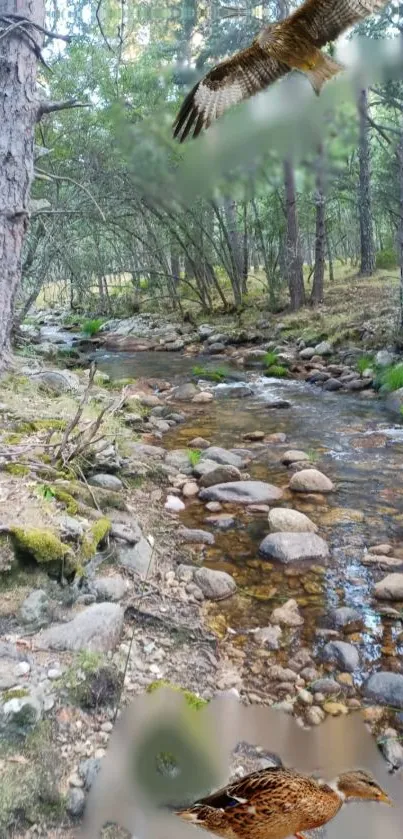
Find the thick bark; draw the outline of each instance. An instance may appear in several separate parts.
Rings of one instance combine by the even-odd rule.
[[[226,223],[226,231],[223,231],[225,235],[231,266],[230,277],[233,293],[235,305],[239,307],[242,303],[243,275],[243,257],[242,238],[238,223],[237,214],[237,206],[234,199],[224,198],[224,211]]]
[[[324,161],[324,151],[323,146],[321,143],[318,148],[318,153],[316,163],[316,190],[315,194],[316,214],[315,253],[315,259],[313,281],[311,296],[311,304],[317,304],[323,302],[324,290],[324,280],[325,258],[326,242],[325,219],[325,184]]]
[[[287,224],[285,258],[287,276],[289,288],[291,310],[295,311],[305,304],[305,294],[303,274],[303,265],[299,232],[296,202],[296,192],[294,170],[291,161],[285,159],[284,164],[285,202],[286,220]]]
[[[371,191],[371,158],[369,136],[368,103],[367,90],[362,90],[359,97],[358,107],[359,111],[359,192],[358,196],[359,208],[360,236],[360,274],[364,276],[370,276],[374,273],[375,261],[372,212]]]
[[[37,58],[30,42],[33,37],[40,48],[43,36],[32,27],[28,27],[29,39],[25,37],[22,28],[15,28],[7,34],[3,28],[0,43],[0,369],[5,367],[9,358],[16,295],[20,284],[22,265],[22,248],[28,224],[28,204],[33,174],[34,144],[34,130],[38,113],[38,103],[36,86]],[[16,14],[23,16],[40,26],[44,25],[45,13],[44,0],[0,0],[0,17]]]
[[[398,235],[398,253],[400,273],[400,280],[399,295],[400,299],[399,316],[399,329],[401,334],[403,331],[403,122],[400,128],[400,134],[396,151],[398,166],[399,198],[399,212]]]

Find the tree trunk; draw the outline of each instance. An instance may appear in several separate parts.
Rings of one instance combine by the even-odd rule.
[[[323,301],[324,291],[324,278],[326,239],[325,224],[325,194],[324,151],[323,146],[321,143],[318,148],[318,153],[316,163],[316,191],[315,195],[316,213],[315,254],[315,260],[313,282],[311,296],[311,303],[315,305]]]
[[[325,226],[326,247],[329,267],[329,284],[333,284],[335,279],[334,274],[333,256],[330,235],[328,230]]]
[[[368,99],[366,90],[362,90],[358,101],[360,130],[359,135],[359,193],[358,197],[359,203],[360,241],[360,275],[370,276],[374,273],[375,261],[373,229],[370,177],[371,178],[368,109]]]
[[[283,163],[284,170],[286,222],[287,222],[285,258],[288,283],[289,287],[290,301],[292,311],[296,311],[304,305],[305,301],[305,294],[303,274],[303,265],[301,251],[296,202],[296,194],[294,170],[291,161],[287,160]]]
[[[10,344],[15,302],[21,279],[22,261],[22,248],[28,224],[28,204],[33,174],[34,131],[38,113],[38,105],[36,85],[37,59],[31,43],[32,38],[41,46],[43,37],[32,27],[27,27],[30,39],[25,36],[22,28],[15,28],[6,34],[7,24],[3,24],[0,43],[0,370],[6,366],[10,356]],[[18,14],[43,27],[45,15],[44,0],[0,0],[0,17]]]
[[[399,198],[399,212],[398,235],[398,253],[400,273],[400,279],[399,296],[400,300],[399,313],[399,330],[402,335],[403,331],[403,121],[400,128],[400,134],[396,151],[398,166]]]
[[[231,270],[230,276],[235,305],[238,307],[242,305],[242,293],[243,281],[242,283],[243,267],[241,233],[238,225],[237,212],[237,206],[235,200],[230,198],[224,198],[224,212],[227,230],[223,231],[226,235],[226,240],[229,254]]]

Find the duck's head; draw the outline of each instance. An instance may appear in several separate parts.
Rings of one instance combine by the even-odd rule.
[[[381,802],[392,805],[392,801],[388,795],[379,785],[371,773],[363,770],[354,770],[339,775],[334,784],[334,788],[339,795],[344,800],[355,799]]]

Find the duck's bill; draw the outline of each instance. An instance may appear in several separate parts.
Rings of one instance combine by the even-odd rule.
[[[380,801],[390,806],[394,806],[394,802],[393,801],[387,793],[383,792],[380,798]]]

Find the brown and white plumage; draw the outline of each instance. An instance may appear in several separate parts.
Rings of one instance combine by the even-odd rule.
[[[184,101],[174,124],[174,136],[179,138],[181,142],[191,133],[195,137],[231,107],[263,90],[294,69],[307,75],[316,93],[319,94],[324,83],[341,70],[342,66],[320,51],[322,47],[338,38],[345,30],[386,6],[389,0],[305,0],[301,7],[284,20],[268,25],[262,30],[249,47],[220,63],[195,85]]]
[[[326,824],[336,816],[345,801],[349,799],[358,799],[391,803],[389,797],[379,786],[370,773],[360,770],[343,773],[331,784],[305,776],[293,770],[282,767],[274,767],[255,772],[235,782],[188,808],[177,813],[181,818],[226,839],[285,839],[291,835],[303,839],[301,831],[315,829]]]

